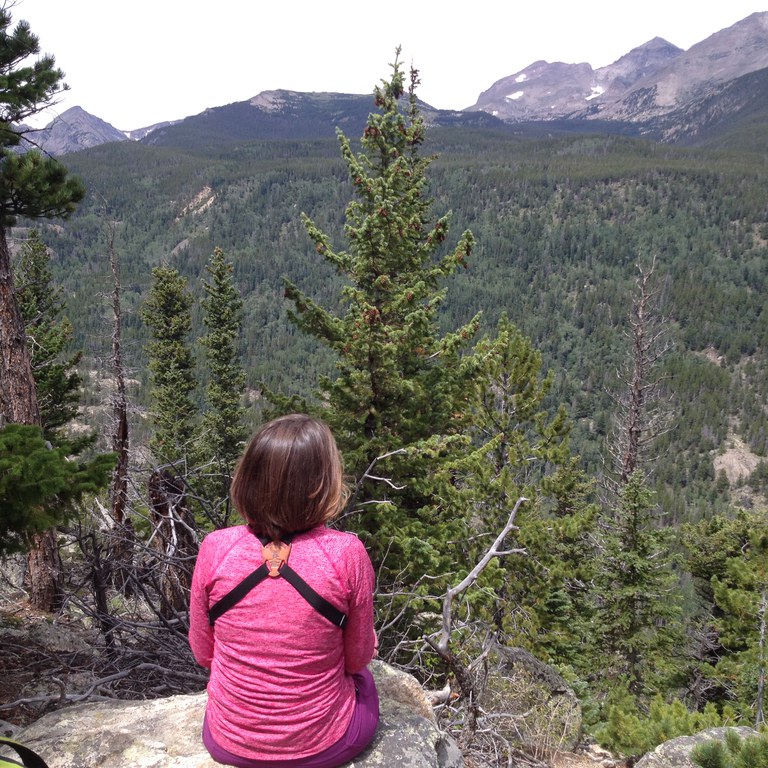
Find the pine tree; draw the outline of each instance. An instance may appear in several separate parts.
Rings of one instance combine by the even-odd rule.
[[[36,150],[18,152],[23,136],[18,126],[51,104],[65,87],[61,70],[56,68],[54,58],[48,54],[31,63],[27,59],[40,53],[39,40],[31,31],[28,23],[21,20],[12,31],[11,3],[0,7],[0,160],[0,307],[0,413],[5,419],[15,423],[39,425],[40,417],[34,380],[23,320],[15,293],[7,231],[19,216],[35,219],[69,215],[86,193],[81,183],[68,175],[66,170],[58,161]],[[57,592],[57,548],[53,531],[39,532],[34,539],[28,562],[31,601],[39,610],[54,610]]]
[[[85,194],[81,182],[68,176],[65,168],[56,160],[35,150],[18,152],[23,136],[18,126],[30,117],[45,109],[66,86],[62,82],[63,74],[55,65],[54,57],[45,54],[32,63],[26,61],[40,52],[38,38],[31,32],[28,22],[20,21],[12,31],[11,5],[0,8],[0,154],[2,161],[0,168],[0,396],[3,412],[9,421],[33,424],[39,421],[38,407],[23,322],[14,290],[7,230],[21,216],[34,219],[68,215]]]
[[[305,216],[304,224],[318,254],[331,263],[345,280],[340,317],[320,306],[291,282],[286,282],[286,295],[294,304],[293,322],[331,348],[336,355],[336,377],[321,381],[318,412],[332,427],[345,459],[345,470],[356,482],[354,526],[365,534],[377,567],[385,561],[390,575],[399,574],[407,580],[440,567],[449,527],[457,524],[455,512],[440,504],[430,480],[436,465],[451,453],[450,437],[462,434],[470,410],[472,362],[462,356],[476,332],[478,318],[454,332],[440,336],[436,314],[446,295],[441,281],[466,265],[474,243],[471,233],[465,231],[454,248],[445,251],[450,216],[443,216],[431,224],[426,171],[432,159],[419,156],[426,129],[416,101],[418,73],[412,69],[407,97],[401,65],[396,58],[390,79],[375,89],[375,106],[363,133],[360,154],[354,153],[350,141],[339,132],[341,150],[356,195],[346,209],[347,250],[334,250],[327,235]],[[398,109],[403,98],[405,114]]]
[[[157,574],[162,601],[160,612],[163,617],[175,619],[187,608],[192,565],[197,550],[194,519],[189,506],[187,460],[194,455],[193,443],[195,407],[192,396],[195,386],[193,358],[188,339],[192,324],[191,315],[192,299],[185,280],[176,269],[162,265],[152,269],[153,279],[151,290],[141,310],[142,317],[151,330],[152,339],[147,346],[152,383],[151,388],[153,431],[149,444],[156,461],[161,464],[151,474],[148,485],[149,503],[153,528],[152,545],[158,553]]]
[[[596,508],[588,503],[590,486],[570,453],[568,441],[571,425],[563,407],[550,414],[545,403],[552,383],[552,375],[543,376],[541,355],[515,325],[503,315],[493,336],[486,336],[475,345],[477,400],[470,417],[474,444],[482,446],[477,461],[465,483],[470,485],[468,512],[475,535],[472,539],[481,546],[501,528],[518,498],[528,498],[515,519],[519,529],[508,545],[525,550],[525,556],[501,559],[489,573],[496,571],[493,619],[497,631],[513,645],[527,647],[544,657],[571,663],[574,649],[580,645],[579,629],[587,617],[586,586],[592,574],[594,559],[588,537],[593,528]]]
[[[675,669],[674,651],[681,643],[680,608],[676,578],[672,570],[666,531],[657,527],[654,517],[653,493],[647,487],[640,471],[634,471],[621,491],[617,510],[601,519],[603,530],[602,551],[598,560],[595,581],[597,639],[605,657],[605,668],[616,678],[623,678],[635,696],[658,691],[658,686],[668,683]]]
[[[22,246],[19,261],[16,267],[17,298],[26,329],[43,438],[63,456],[73,459],[80,457],[95,442],[96,434],[90,431],[75,437],[69,428],[78,411],[82,381],[76,368],[82,354],[69,352],[73,334],[72,326],[64,314],[65,307],[62,297],[62,290],[54,285],[48,250],[35,230]],[[33,546],[29,554],[31,573],[39,565],[39,572],[47,575],[32,585],[32,591],[40,597],[39,606],[52,610],[58,606],[61,574],[55,534],[34,526],[34,539],[41,546]],[[50,519],[54,524],[63,522],[75,514],[74,504],[83,494],[63,493],[66,482],[61,491],[47,495],[38,502],[36,519]],[[96,476],[113,463],[112,456],[104,455],[81,461],[80,470],[87,473],[93,471]]]
[[[768,658],[767,638],[768,580],[768,530],[763,519],[753,519],[747,545],[738,554],[728,559],[724,574],[711,577],[714,599],[719,614],[716,622],[723,651],[713,673],[728,692],[734,704],[744,715],[753,717],[756,728],[765,725],[765,681]]]
[[[9,424],[0,429],[0,555],[11,552],[28,550],[38,534],[52,530],[54,526],[63,523],[74,513],[77,504],[88,494],[96,493],[106,486],[114,461],[112,455],[102,455],[88,461],[73,461],[66,447],[53,447],[41,436],[39,426]],[[51,597],[55,602],[56,594]]]
[[[153,281],[149,295],[141,310],[142,319],[150,328],[152,339],[147,345],[151,378],[152,417],[154,428],[149,445],[158,462],[172,464],[184,460],[190,448],[194,427],[193,421],[196,409],[191,396],[195,386],[193,355],[188,342],[192,324],[191,315],[192,299],[185,280],[177,270],[165,264],[152,269]]]
[[[216,525],[226,526],[229,516],[229,487],[232,473],[242,449],[246,434],[242,396],[245,384],[245,376],[238,349],[242,315],[242,300],[233,283],[232,274],[233,269],[220,248],[216,247],[206,268],[210,279],[203,283],[205,294],[202,303],[204,314],[203,320],[208,332],[199,341],[205,350],[209,377],[205,393],[206,409],[203,413],[198,447],[202,462],[207,466],[205,486],[211,492],[203,494],[217,506],[224,506],[224,513],[216,513]]]
[[[47,439],[52,440],[61,436],[61,429],[77,416],[82,380],[76,368],[82,356],[80,352],[66,354],[73,337],[72,325],[63,313],[65,309],[61,288],[54,285],[48,249],[34,229],[22,246],[19,262],[15,272],[17,287],[17,297],[25,325],[43,432]]]

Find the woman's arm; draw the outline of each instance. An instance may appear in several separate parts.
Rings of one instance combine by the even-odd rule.
[[[373,595],[375,584],[374,571],[369,557],[363,545],[359,540],[354,540],[353,553],[348,566],[350,570],[349,576],[352,592],[347,622],[343,630],[345,659],[345,670],[349,675],[358,672],[368,665],[376,653],[378,643],[374,628]]]
[[[199,552],[193,574],[190,597],[190,618],[189,643],[196,661],[203,667],[210,668],[213,656],[214,639],[213,630],[208,621],[209,602],[208,597],[208,548],[204,539]]]

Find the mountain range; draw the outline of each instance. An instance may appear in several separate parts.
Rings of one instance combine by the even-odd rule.
[[[685,51],[658,37],[636,48],[606,67],[594,69],[588,64],[537,61],[520,71],[503,77],[481,92],[475,104],[463,111],[443,110],[423,104],[424,115],[432,125],[510,128],[520,130],[522,126],[573,131],[617,132],[676,143],[696,143],[712,135],[724,121],[755,108],[755,102],[764,99],[768,74],[768,12],[756,12],[726,29],[715,33]],[[175,144],[191,134],[204,144],[274,138],[309,139],[333,134],[337,126],[352,131],[364,123],[370,108],[370,96],[333,93],[303,93],[281,90],[262,92],[249,100],[212,108],[180,121],[166,122],[126,133],[75,106],[32,135],[34,142],[53,155],[63,155],[108,142],[134,140],[157,145]]]

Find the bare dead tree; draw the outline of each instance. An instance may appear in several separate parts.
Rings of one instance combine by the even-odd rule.
[[[193,515],[188,506],[184,484],[175,471],[162,468],[152,472],[148,485],[149,500],[153,530],[151,542],[158,554],[155,571],[147,575],[158,580],[162,597],[161,614],[168,619],[187,612],[192,574],[198,548]]]
[[[129,465],[129,426],[125,368],[122,353],[122,322],[120,265],[115,246],[115,222],[108,220],[105,202],[104,215],[107,225],[107,247],[113,286],[111,298],[112,316],[112,351],[111,364],[115,387],[112,397],[112,413],[113,419],[112,450],[118,458],[113,475],[109,494],[112,520],[115,528],[111,556],[111,581],[119,588],[126,590],[128,583],[126,577],[132,558],[134,539],[132,522],[128,513]]]
[[[406,449],[396,449],[373,459],[361,477],[357,479],[354,485],[349,491],[349,495],[342,514],[337,518],[340,522],[347,518],[360,512],[361,506],[357,502],[364,483],[367,481],[372,481],[381,483],[395,490],[402,490],[403,486],[399,486],[393,483],[390,478],[373,474],[376,465],[394,455],[402,455],[406,453]],[[385,503],[383,500],[371,500],[364,503],[367,505],[375,505]]]
[[[637,265],[638,273],[631,302],[627,335],[630,347],[628,358],[624,366],[616,372],[619,383],[618,391],[610,393],[616,405],[612,437],[607,449],[611,460],[614,490],[624,486],[635,470],[642,467],[652,443],[668,429],[670,416],[662,390],[662,377],[659,371],[659,362],[672,346],[667,333],[668,324],[660,311],[659,290],[655,280],[656,263],[654,258],[649,268]]]

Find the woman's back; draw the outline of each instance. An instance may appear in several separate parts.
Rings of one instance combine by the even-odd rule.
[[[349,617],[343,631],[317,612],[283,577],[267,578],[216,620],[214,645],[212,628],[207,622],[207,610],[263,563],[261,542],[245,525],[213,532],[202,543],[192,587],[190,644],[199,663],[210,667],[208,724],[222,746],[232,752],[256,758],[292,759],[320,751],[342,737],[355,705],[355,688],[350,674],[363,668],[374,655],[375,638],[371,629],[373,574],[369,559],[361,542],[353,535],[318,526],[293,538],[289,564],[316,592]]]

